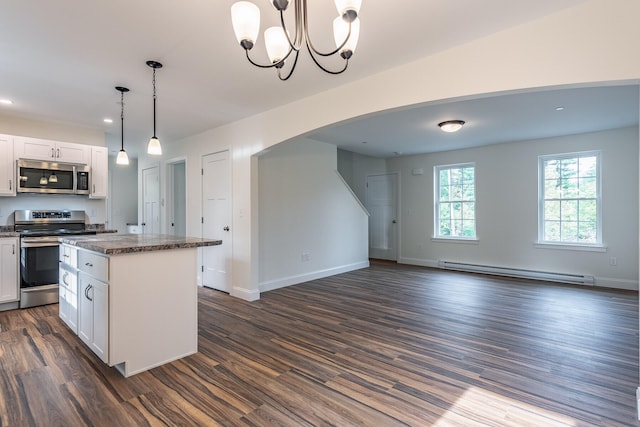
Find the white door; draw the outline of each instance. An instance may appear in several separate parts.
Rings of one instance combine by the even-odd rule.
[[[397,261],[398,209],[397,193],[398,179],[397,174],[385,174],[381,175],[373,175],[367,177],[367,208],[370,214],[369,223],[369,254],[370,258],[390,260]]]
[[[142,203],[143,211],[142,232],[145,234],[154,234],[159,233],[160,229],[159,208],[159,174],[157,165],[142,170],[142,190],[143,198]]]
[[[203,191],[202,200],[203,211],[202,218],[202,238],[222,239],[222,245],[206,247],[202,248],[202,259],[203,263],[202,282],[204,286],[227,292],[231,292],[231,265],[232,251],[231,241],[232,237],[231,220],[231,186],[229,158],[229,151],[225,151],[203,156],[202,165],[202,187]]]

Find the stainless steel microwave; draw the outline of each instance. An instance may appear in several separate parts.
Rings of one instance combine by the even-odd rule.
[[[90,169],[88,165],[83,165],[63,163],[26,160],[18,160],[17,163],[18,184],[17,193],[40,193],[63,194],[89,194],[89,177]]]

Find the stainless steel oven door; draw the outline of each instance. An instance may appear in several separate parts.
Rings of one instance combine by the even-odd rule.
[[[21,243],[20,266],[20,284],[21,292],[20,307],[25,308],[34,306],[54,303],[58,302],[59,252],[59,245],[57,237],[42,237],[22,238]]]

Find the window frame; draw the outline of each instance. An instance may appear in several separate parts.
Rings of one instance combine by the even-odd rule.
[[[460,163],[434,166],[434,225],[433,240],[439,240],[472,241],[478,241],[477,218],[477,168],[475,162]],[[473,232],[473,236],[462,236],[446,235],[440,234],[440,207],[441,203],[440,194],[440,172],[443,170],[460,169],[473,168],[473,185],[474,191],[473,196],[473,200],[460,200],[461,203],[474,203]],[[451,203],[450,200],[445,203]]]
[[[602,154],[600,150],[587,151],[542,155],[538,156],[538,240],[536,244],[542,247],[546,246],[571,249],[587,248],[603,248],[602,227]],[[585,157],[596,157],[596,194],[595,198],[596,204],[596,242],[582,242],[559,240],[545,240],[545,200],[545,172],[544,165],[546,161],[553,160],[561,161],[568,159],[574,159],[578,160]],[[564,198],[551,198],[548,200],[591,200],[591,197],[584,197]]]

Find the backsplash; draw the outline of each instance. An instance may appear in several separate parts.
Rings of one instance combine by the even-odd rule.
[[[21,194],[14,197],[0,197],[0,227],[5,226],[13,226],[13,214],[15,210],[22,210],[26,209],[35,210],[85,210],[87,217],[87,223],[96,225],[100,224],[104,225],[106,221],[106,203],[105,199],[89,199],[88,196],[72,195],[35,195]]]

